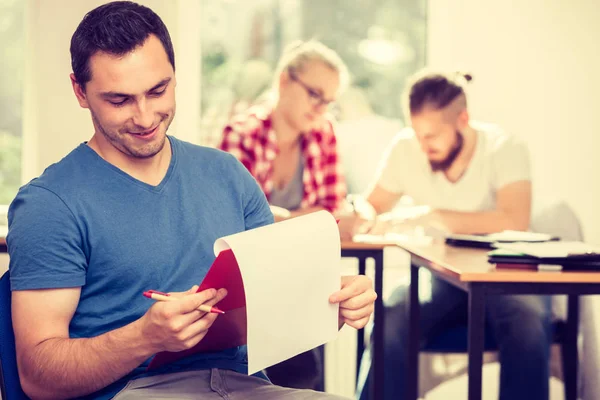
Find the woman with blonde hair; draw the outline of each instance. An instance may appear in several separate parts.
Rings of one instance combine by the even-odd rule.
[[[334,51],[317,41],[294,42],[286,48],[277,66],[272,95],[261,103],[234,117],[225,128],[220,148],[233,154],[241,161],[260,184],[271,205],[276,222],[323,209],[334,213],[340,220],[340,229],[343,239],[350,239],[355,227],[360,225],[359,217],[346,202],[346,185],[342,170],[334,128],[334,120],[328,110],[348,81],[348,71],[344,63]]]

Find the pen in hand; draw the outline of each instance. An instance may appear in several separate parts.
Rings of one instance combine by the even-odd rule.
[[[157,301],[173,301],[177,300],[177,297],[172,297],[167,293],[160,292],[155,290],[148,290],[143,293],[144,297],[150,298]],[[225,314],[225,312],[221,310],[216,307],[203,304],[198,307],[198,310],[209,313]]]

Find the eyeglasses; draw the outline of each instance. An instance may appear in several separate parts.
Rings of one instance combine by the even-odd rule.
[[[297,77],[296,74],[290,71],[289,75],[292,80],[296,82],[305,89],[309,97],[309,101],[313,106],[318,107],[324,105],[328,107],[332,106],[335,102],[335,100],[326,100],[317,90],[306,84]]]

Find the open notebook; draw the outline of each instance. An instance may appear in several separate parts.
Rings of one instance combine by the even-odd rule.
[[[502,232],[482,235],[449,234],[446,238],[446,244],[462,247],[493,248],[495,243],[505,243],[524,242],[531,243],[557,241],[560,238],[548,234],[520,231],[507,230]]]
[[[600,246],[593,245],[575,241],[558,241],[556,242],[528,243],[496,243],[494,247],[524,254],[525,255],[540,258],[554,258],[576,260],[600,260]]]

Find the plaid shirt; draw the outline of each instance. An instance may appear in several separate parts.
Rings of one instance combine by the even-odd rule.
[[[338,153],[337,144],[332,123],[328,120],[318,129],[314,129],[302,136],[301,149],[305,165],[303,175],[304,193],[300,208],[317,207],[322,207],[329,211],[334,211],[341,207],[346,194],[346,186]],[[271,126],[271,109],[263,106],[254,106],[244,113],[233,118],[229,125],[225,127],[222,141],[219,148],[232,154],[241,161],[258,182],[268,199],[274,187],[273,176],[273,163],[279,152],[275,133]]]

